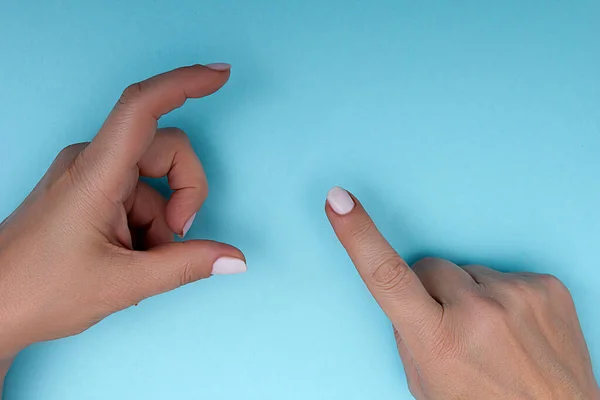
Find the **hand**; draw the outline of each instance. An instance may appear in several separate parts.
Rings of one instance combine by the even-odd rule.
[[[69,146],[62,151],[39,184],[14,213],[0,225],[0,365],[31,343],[64,337],[82,332],[110,314],[138,303],[143,299],[216,274],[244,272],[246,267],[242,253],[232,246],[209,241],[174,242],[173,234],[185,235],[207,195],[207,182],[201,165],[184,133],[176,129],[157,129],[157,119],[184,104],[187,98],[204,97],[218,90],[230,78],[228,65],[217,64],[205,67],[198,65],[177,69],[128,87],[92,142]],[[140,176],[156,178],[166,175],[173,193],[168,201],[149,186],[138,180]]]
[[[600,399],[599,389],[593,374],[589,355],[570,294],[564,285],[553,276],[528,273],[506,274],[478,265],[462,267],[442,259],[424,259],[410,268],[381,235],[359,202],[342,189],[334,188],[329,192],[326,211],[335,231],[371,292],[393,324],[399,352],[406,372],[411,393],[418,399]]]

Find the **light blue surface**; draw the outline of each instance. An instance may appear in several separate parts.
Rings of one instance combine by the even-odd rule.
[[[495,2],[333,1],[220,1],[3,1],[0,5],[0,150],[0,217],[7,216],[39,179],[57,152],[68,143],[91,139],[126,84],[181,65],[225,61],[233,64],[231,80],[221,92],[207,99],[192,102],[162,120],[163,125],[177,125],[188,132],[205,165],[212,192],[191,234],[231,242],[245,251],[251,271],[243,276],[214,278],[150,300],[108,319],[81,336],[31,347],[18,358],[7,379],[5,400],[53,399],[410,399],[389,325],[335,239],[323,212],[324,196],[331,185],[342,184],[359,196],[390,240],[410,261],[422,255],[444,256],[459,262],[478,262],[505,270],[528,270],[557,274],[572,290],[596,368],[600,368],[600,314],[597,299],[600,282],[600,2],[511,1]]]

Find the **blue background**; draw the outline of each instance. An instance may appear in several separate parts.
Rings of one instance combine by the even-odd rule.
[[[322,210],[327,189],[337,184],[350,188],[364,203],[391,242],[410,262],[423,255],[443,256],[458,262],[479,262],[505,271],[528,270],[557,274],[572,290],[593,358],[600,362],[600,314],[598,307],[600,220],[600,2],[519,1],[483,2],[214,0],[210,1],[2,1],[0,5],[0,147],[1,217],[7,216],[28,193],[63,145],[92,138],[125,85],[180,65],[223,61],[233,64],[231,80],[222,91],[206,99],[194,101],[161,120],[163,126],[175,125],[187,131],[205,166],[212,192],[190,234],[230,242],[245,250],[251,271],[241,276],[216,277],[158,297],[113,316],[80,336],[33,346],[20,355],[7,378],[5,399],[410,399],[388,321],[370,297],[333,234]]]

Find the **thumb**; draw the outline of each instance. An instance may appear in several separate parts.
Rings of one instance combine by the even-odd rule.
[[[143,252],[132,251],[127,257],[120,274],[122,284],[126,286],[125,292],[129,292],[125,301],[127,306],[135,304],[146,298],[176,289],[181,286],[215,275],[226,275],[246,272],[247,268],[244,255],[235,247],[219,242],[200,240],[191,240],[184,242],[174,242],[158,246]]]

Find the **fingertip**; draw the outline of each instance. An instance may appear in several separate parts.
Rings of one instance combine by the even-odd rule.
[[[226,243],[211,241],[189,241],[193,245],[202,246],[197,250],[201,250],[210,260],[211,270],[211,275],[227,275],[243,273],[247,271],[247,264],[246,257],[240,249],[232,245]]]
[[[335,186],[329,190],[326,200],[327,203],[330,207],[336,214],[341,216],[346,215],[352,211],[355,207],[355,203],[348,191],[338,186]]]
[[[231,67],[231,64],[219,62],[215,63],[212,63],[204,65],[204,67],[220,72],[230,71]]]
[[[231,75],[231,64],[220,62],[201,65],[203,64],[197,64],[194,66],[200,69],[203,74],[207,74],[213,77],[217,85],[217,87],[208,94],[211,94],[222,88],[228,81]]]
[[[219,251],[220,257],[228,257],[238,259],[247,264],[247,261],[244,253],[237,247],[230,244],[219,242],[211,242],[218,246],[222,246]]]
[[[233,257],[224,256],[217,259],[213,264],[212,271],[212,275],[223,275],[236,274],[243,273],[247,271],[247,265],[245,259]]]
[[[227,258],[237,259],[246,264],[246,258],[243,252],[237,247],[227,243],[220,242],[209,240],[190,240],[182,242],[184,245],[188,245],[190,249],[194,248],[206,258],[211,260],[211,264],[213,264],[219,259],[224,257]]]
[[[191,217],[187,220],[182,229],[182,233],[178,236],[182,239],[184,238],[190,229],[195,219],[196,215],[196,213],[193,213]]]
[[[198,213],[207,196],[205,187],[191,187],[181,189],[176,189],[171,195],[166,207],[166,220],[173,233],[179,236],[179,238],[184,238],[192,228]]]

